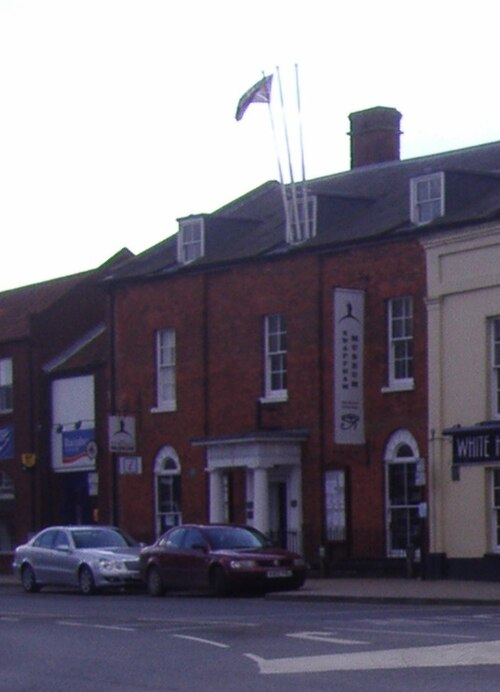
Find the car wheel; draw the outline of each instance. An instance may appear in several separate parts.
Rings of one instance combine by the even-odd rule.
[[[79,575],[79,584],[80,592],[85,595],[91,595],[96,591],[94,578],[92,572],[88,566],[84,565],[80,570]]]
[[[35,593],[39,591],[40,587],[36,580],[35,574],[33,569],[30,565],[26,565],[22,568],[21,577],[22,585],[25,591],[29,593]]]
[[[156,597],[160,597],[164,595],[165,589],[162,577],[158,568],[156,567],[150,567],[147,573],[147,587],[148,593],[152,596]]]
[[[210,577],[210,583],[213,590],[217,596],[224,596],[228,594],[229,588],[228,580],[224,571],[222,567],[217,564],[212,570]]]

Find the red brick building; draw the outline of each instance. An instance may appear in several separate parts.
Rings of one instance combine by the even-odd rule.
[[[110,269],[132,256],[128,251],[124,251],[98,269],[0,293],[0,569],[9,569],[12,547],[26,539],[29,534],[50,523],[94,520],[100,515],[103,520],[111,521],[112,483],[108,473],[110,467],[107,442],[109,333],[106,328],[108,304],[101,282]],[[101,476],[100,493],[89,495],[88,470],[55,463],[54,442],[60,443],[69,430],[77,427],[92,428],[100,453],[91,463],[95,473]],[[93,413],[86,422],[77,417],[54,420],[54,390],[63,386],[70,394],[70,398],[77,401],[80,381],[91,382],[94,395],[91,402],[86,402]]]
[[[300,548],[314,564],[324,553],[328,563],[337,558],[378,559],[403,556],[409,543],[417,547],[422,534],[418,510],[426,492],[415,483],[417,463],[427,455],[425,262],[415,227],[410,220],[409,179],[419,173],[419,164],[392,160],[399,151],[399,112],[379,108],[352,116],[353,171],[307,183],[307,203],[301,190],[287,190],[288,220],[279,184],[269,183],[212,214],[181,218],[178,234],[132,260],[110,278],[114,332],[114,411],[136,421],[138,472],[119,475],[119,522],[146,541],[169,525],[181,521],[227,520],[252,523],[290,546]],[[376,128],[376,165],[370,165],[370,127]],[[341,324],[342,317],[353,320],[354,332]]]

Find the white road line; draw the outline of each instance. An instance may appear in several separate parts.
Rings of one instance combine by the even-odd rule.
[[[436,638],[450,638],[455,640],[460,639],[467,639],[476,640],[480,637],[476,635],[468,635],[460,633],[455,634],[449,633],[441,633],[434,630],[430,631],[422,632],[410,630],[392,630],[383,628],[383,634],[391,634],[405,636],[422,636],[427,638],[431,635]],[[380,629],[376,629],[357,627],[342,627],[342,630],[348,632],[353,632],[370,633],[380,635]]]
[[[187,635],[173,634],[174,637],[203,643],[217,647],[222,648],[230,648],[229,645],[206,639],[196,637]]]
[[[5,622],[19,622],[19,618],[15,617],[3,616],[1,618],[0,616],[0,621]]]
[[[314,641],[319,641],[338,644],[353,645],[358,645],[369,644],[369,642],[364,641],[343,639],[334,637],[335,632],[321,631],[316,632],[302,632],[285,634],[287,637]]]
[[[481,641],[483,642],[449,645],[441,645],[433,647],[422,647],[374,651],[359,653],[327,655],[276,659],[265,659],[252,654],[245,655],[257,663],[261,674],[282,674],[364,670],[403,669],[420,668],[495,665],[500,665],[500,641]]]
[[[79,622],[69,621],[58,621],[59,625],[75,627],[84,627],[88,628],[108,630],[118,631],[133,632],[137,630],[132,627],[116,626],[104,625],[83,623]]]

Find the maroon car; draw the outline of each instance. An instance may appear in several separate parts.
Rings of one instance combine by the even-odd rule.
[[[212,589],[217,595],[224,595],[231,591],[245,589],[268,591],[299,588],[304,584],[306,577],[306,563],[299,554],[274,546],[269,539],[252,527],[220,524],[206,525],[183,525],[172,528],[159,538],[154,544],[143,549],[140,556],[142,575],[152,596],[161,596],[168,590]]]

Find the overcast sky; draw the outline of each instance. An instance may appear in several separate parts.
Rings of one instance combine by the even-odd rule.
[[[378,105],[394,107],[402,112],[402,158],[408,158],[500,139],[498,31],[500,11],[497,1],[462,3],[440,0],[406,3],[399,0],[306,0],[255,0],[251,3],[227,0],[0,0],[0,225],[2,244],[0,291],[97,267],[124,246],[137,254],[176,231],[178,217],[213,211],[270,179],[278,179],[277,157],[267,106],[253,103],[239,123],[234,118],[238,98],[253,84],[279,66],[288,113],[294,110],[294,64],[298,65],[307,178],[349,169],[348,113]],[[273,88],[273,109],[278,108],[279,92]]]

